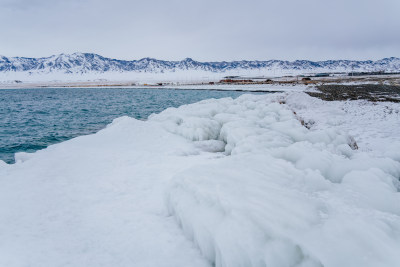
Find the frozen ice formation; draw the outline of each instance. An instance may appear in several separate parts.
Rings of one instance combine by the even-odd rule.
[[[208,266],[299,266],[396,266],[400,261],[400,197],[399,193],[400,163],[396,153],[387,154],[365,147],[367,143],[368,128],[363,129],[364,134],[359,148],[355,150],[353,137],[348,134],[358,121],[349,119],[356,114],[336,110],[343,104],[318,102],[302,93],[287,94],[244,95],[236,99],[205,100],[194,104],[168,109],[143,122],[127,117],[117,119],[105,129],[93,135],[79,137],[31,154],[17,154],[15,165],[0,164],[0,266]],[[310,128],[301,124],[300,117],[307,121],[314,120]],[[358,101],[351,109],[364,109]],[[387,123],[393,123],[397,118],[393,113]],[[332,115],[330,122],[324,119],[328,113]]]

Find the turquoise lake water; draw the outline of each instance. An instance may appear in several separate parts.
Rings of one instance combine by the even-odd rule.
[[[94,133],[103,128],[115,118],[126,115],[139,119],[146,119],[151,113],[158,113],[169,107],[177,107],[184,104],[188,104],[211,98],[237,97],[247,92],[229,91],[198,90],[149,89],[106,88],[42,88],[38,89],[0,89],[0,159],[8,163],[14,163],[14,152],[33,152],[44,148],[52,144],[58,143],[79,136]]]

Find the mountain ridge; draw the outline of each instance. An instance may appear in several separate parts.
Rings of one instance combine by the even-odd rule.
[[[77,53],[70,54],[60,54],[42,58],[12,57],[0,56],[0,73],[28,73],[29,75],[57,73],[70,74],[103,73],[114,72],[125,73],[123,72],[136,73],[161,73],[183,71],[201,71],[215,73],[227,73],[237,71],[256,71],[285,73],[330,72],[373,71],[400,72],[400,58],[394,57],[389,57],[374,61],[372,60],[328,60],[322,61],[300,60],[291,61],[281,60],[262,60],[220,61],[201,62],[188,58],[178,61],[174,61],[160,60],[148,57],[137,60],[124,60],[109,58],[93,53]]]

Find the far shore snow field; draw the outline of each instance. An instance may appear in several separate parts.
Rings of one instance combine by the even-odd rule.
[[[131,83],[118,83],[114,82],[102,83],[92,83],[94,82],[81,83],[72,82],[70,83],[28,83],[6,84],[0,84],[0,89],[21,89],[44,88],[130,88],[165,89],[188,90],[216,90],[239,91],[281,92],[286,91],[303,91],[309,88],[311,90],[312,86],[301,84],[293,84],[289,85],[273,84],[204,84],[200,83],[196,84],[168,84],[160,86],[158,85],[131,85]]]
[[[347,101],[324,101],[300,91],[305,89],[290,85],[284,93],[254,95],[246,94],[236,98],[210,99],[177,108],[169,108],[143,122],[126,116],[119,118],[98,133],[72,139],[33,153],[16,153],[16,164],[0,163],[0,266],[146,266],[239,267],[243,266],[306,267],[368,266],[393,267],[400,263],[400,107],[398,103],[361,100]]]
[[[207,90],[253,91],[260,92],[282,92],[305,91],[311,92],[316,91],[316,87],[323,85],[344,85],[353,86],[369,84],[377,85],[400,86],[400,75],[376,75],[354,76],[339,75],[341,76],[317,77],[312,77],[311,80],[303,79],[302,76],[286,76],[270,78],[260,76],[258,77],[246,77],[240,78],[238,82],[229,79],[223,80],[223,76],[212,80],[207,79],[179,80],[157,80],[153,77],[151,82],[132,80],[107,80],[103,79],[81,80],[76,80],[32,81],[4,80],[0,82],[0,89],[51,88],[134,88],[160,89]]]

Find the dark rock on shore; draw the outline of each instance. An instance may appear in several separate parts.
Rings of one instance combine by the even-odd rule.
[[[400,103],[400,86],[391,85],[375,84],[362,84],[360,85],[323,85],[317,86],[318,92],[306,92],[311,96],[319,98],[323,100],[329,101],[342,100],[360,100],[362,99],[374,102],[383,102],[387,101]]]

